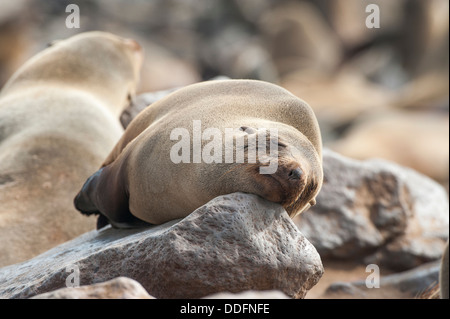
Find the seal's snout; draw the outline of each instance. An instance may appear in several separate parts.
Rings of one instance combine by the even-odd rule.
[[[266,176],[271,178],[267,181],[273,180],[276,183],[271,183],[263,197],[272,201],[280,203],[286,207],[293,204],[302,194],[306,185],[307,175],[300,164],[297,160],[283,158],[280,162],[276,173]]]
[[[292,169],[288,175],[288,179],[292,181],[300,180],[303,174],[303,171],[299,168],[301,167],[297,167],[297,168]]]
[[[287,163],[282,163],[279,167],[278,171],[276,174],[278,179],[288,188],[300,186],[299,184],[301,184],[305,174],[302,169],[300,165],[297,161],[290,161]]]

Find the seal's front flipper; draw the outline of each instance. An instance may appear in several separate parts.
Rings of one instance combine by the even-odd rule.
[[[99,215],[97,219],[96,229],[98,230],[110,224],[109,221],[104,215],[100,214]]]
[[[95,190],[97,186],[99,177],[103,169],[103,168],[94,174],[87,179],[82,188],[75,198],[74,203],[75,208],[85,215],[89,216],[95,214],[100,214],[100,212],[96,205],[92,199],[92,195]]]
[[[75,206],[82,214],[89,215],[95,214],[98,215],[97,230],[109,224],[116,228],[135,228],[148,226],[149,224],[132,215],[129,209],[129,197],[127,191],[127,181],[121,175],[121,171],[112,164],[101,168],[88,179],[75,199]]]

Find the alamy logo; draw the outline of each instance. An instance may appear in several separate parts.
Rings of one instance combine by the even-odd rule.
[[[66,13],[70,13],[67,17],[65,23],[67,28],[69,29],[76,28],[80,28],[80,10],[78,5],[74,4],[69,4],[66,8]]]
[[[374,4],[371,4],[366,7],[366,13],[371,13],[367,16],[366,21],[366,27],[370,29],[376,28],[380,28],[380,9],[378,5]]]
[[[370,272],[370,273],[367,277],[365,283],[366,283],[366,287],[370,289],[375,288],[380,288],[380,270],[378,265],[374,264],[368,264],[366,268],[366,272]]]
[[[192,134],[185,128],[177,128],[173,129],[170,135],[170,139],[178,142],[173,145],[170,151],[170,157],[172,162],[176,164],[183,163],[240,163],[261,164],[260,169],[260,174],[274,174],[278,168],[278,130],[261,128],[257,130],[242,127],[238,129],[226,128],[223,133],[219,128],[207,128],[202,131],[201,120],[194,120],[192,127]]]
[[[66,272],[71,273],[67,276],[66,281],[66,287],[72,288],[76,288],[80,286],[80,271],[78,266],[73,264],[66,266]]]

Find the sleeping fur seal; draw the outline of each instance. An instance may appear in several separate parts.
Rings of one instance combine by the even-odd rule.
[[[57,42],[32,58],[12,76],[0,93],[0,266],[25,260],[96,227],[91,221],[81,217],[73,207],[73,198],[88,176],[95,172],[123,133],[118,117],[134,93],[137,84],[142,55],[140,47],[134,40],[121,38],[105,32],[88,32]]]
[[[89,178],[75,199],[75,207],[86,215],[99,214],[98,228],[109,223],[116,227],[135,227],[146,223],[157,224],[184,217],[217,196],[237,192],[252,193],[284,206],[291,217],[305,210],[314,203],[322,184],[323,177],[322,164],[322,143],[318,123],[312,110],[306,103],[279,86],[265,82],[250,80],[226,80],[200,83],[183,88],[150,105],[131,122],[122,137],[99,170]],[[219,161],[208,162],[195,160],[196,155],[195,134],[205,136],[212,132],[219,132],[226,136],[233,128],[232,143],[226,138],[220,139],[223,150]],[[249,141],[266,140],[266,147],[276,145],[276,154],[269,157],[278,161],[277,171],[270,174],[260,174],[261,168],[271,161],[258,156],[256,162],[248,162],[250,149],[256,144]],[[178,150],[190,153],[187,161],[173,161],[174,148],[183,132],[191,132],[192,144]],[[242,147],[245,159],[244,163],[225,161],[226,149],[231,147],[235,155],[239,149],[237,140],[243,136],[245,141]],[[206,149],[210,140],[203,138],[199,149]],[[198,132],[198,123],[205,129],[203,133]]]

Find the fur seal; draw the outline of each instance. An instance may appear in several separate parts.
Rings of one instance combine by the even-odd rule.
[[[87,32],[57,42],[30,59],[8,81],[0,93],[0,265],[7,265],[28,259],[60,243],[68,240],[95,227],[93,222],[81,217],[73,207],[73,199],[82,184],[99,166],[120,138],[123,131],[118,119],[120,114],[135,93],[142,57],[141,48],[136,41],[119,37],[105,32]]]
[[[217,196],[237,192],[252,193],[283,205],[292,217],[313,205],[323,181],[321,136],[318,123],[312,110],[306,103],[279,86],[265,82],[252,80],[226,80],[199,83],[180,89],[149,106],[130,123],[124,134],[98,171],[88,179],[74,200],[77,209],[86,215],[99,214],[98,229],[109,223],[116,227],[135,227],[145,223],[158,224],[184,217]],[[171,132],[181,127],[188,132],[195,131],[195,121],[200,121],[203,128],[215,128],[223,132],[232,127],[235,133],[232,146],[236,154],[235,141],[239,134],[244,135],[247,144],[243,146],[246,160],[248,156],[249,141],[252,136],[260,136],[277,145],[278,168],[274,174],[260,174],[260,168],[264,165],[260,157],[254,164],[222,161],[210,163],[186,162],[174,163],[170,156],[175,143]],[[276,141],[270,133],[264,137],[261,133],[262,128],[268,130],[275,129],[279,132]],[[196,145],[190,145],[186,152],[193,154]],[[201,147],[206,147],[204,140]]]

